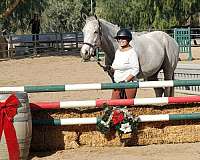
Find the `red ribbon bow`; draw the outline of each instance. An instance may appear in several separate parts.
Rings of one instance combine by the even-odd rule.
[[[13,125],[13,119],[16,114],[17,114],[17,110],[18,106],[20,103],[17,97],[13,94],[7,98],[5,102],[0,102],[0,142],[1,140],[1,139],[3,131],[4,131],[4,133],[8,149],[9,157],[10,160],[18,160],[20,155],[19,146],[17,139],[17,138],[14,126]]]

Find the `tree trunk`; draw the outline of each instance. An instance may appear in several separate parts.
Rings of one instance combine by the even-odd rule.
[[[19,3],[25,1],[23,0],[16,0],[11,4],[10,4],[8,8],[1,14],[0,13],[0,18],[5,18],[9,17],[16,8],[16,7],[21,4]]]

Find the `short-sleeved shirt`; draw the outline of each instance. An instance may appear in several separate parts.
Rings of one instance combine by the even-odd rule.
[[[118,49],[115,54],[115,57],[113,62],[112,67],[115,71],[114,74],[114,78],[115,82],[118,82],[123,81],[130,75],[134,76],[136,79],[136,77],[139,72],[139,66],[138,57],[134,49],[135,48],[132,48],[126,51],[121,51]]]

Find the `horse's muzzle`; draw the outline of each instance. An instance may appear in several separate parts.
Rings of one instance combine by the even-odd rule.
[[[92,49],[94,48],[89,47],[89,49],[86,49],[82,48],[80,52],[81,56],[83,59],[83,60],[87,61],[91,59],[89,58],[96,56],[96,50]]]
[[[91,56],[92,55],[88,52],[90,51],[85,50],[84,53],[81,49],[80,53],[83,60],[86,61],[90,60]]]

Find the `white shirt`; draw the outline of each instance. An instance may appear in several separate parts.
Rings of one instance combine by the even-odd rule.
[[[123,52],[118,49],[115,54],[115,57],[113,62],[112,67],[115,71],[114,74],[114,78],[115,82],[119,82],[124,80],[130,75],[134,76],[135,78],[139,71],[139,66],[138,57],[134,49],[132,48],[126,51],[123,51]]]

